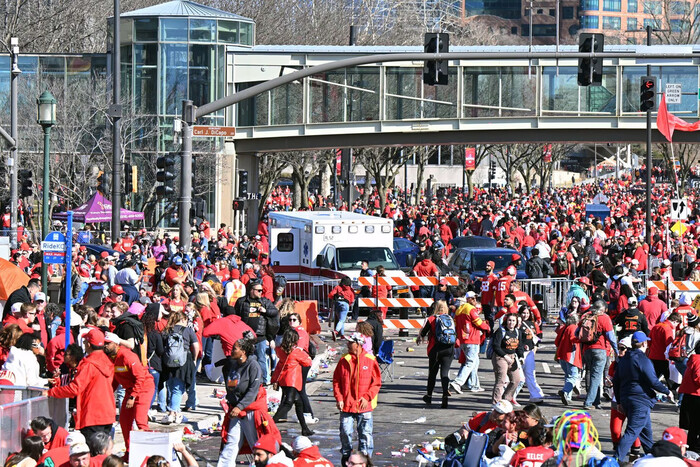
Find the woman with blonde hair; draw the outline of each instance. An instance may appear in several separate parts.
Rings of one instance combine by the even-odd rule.
[[[183,312],[173,312],[170,316],[163,334],[164,340],[164,352],[162,360],[162,376],[166,382],[168,390],[167,406],[168,412],[164,417],[162,422],[167,424],[172,423],[181,423],[180,405],[186,388],[194,384],[194,363],[200,351],[200,345],[194,330],[188,326],[188,318]],[[181,349],[185,349],[184,362],[181,360]]]
[[[170,311],[171,313],[178,311],[183,312],[188,301],[182,285],[180,284],[175,284],[170,292],[170,298],[164,304]]]

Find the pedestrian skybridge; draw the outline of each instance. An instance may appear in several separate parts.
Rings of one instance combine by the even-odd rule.
[[[498,58],[504,53],[528,53],[528,46],[506,47],[453,47],[450,52],[488,52],[493,58],[449,61],[449,86],[424,86],[422,78],[423,62],[387,62],[326,72],[284,85],[237,104],[235,112],[228,112],[227,121],[236,127],[236,153],[358,146],[535,142],[609,142],[632,143],[645,141],[646,115],[639,112],[640,78],[646,74],[646,64],[652,64],[652,75],[657,76],[659,91],[663,91],[667,83],[681,83],[683,94],[681,104],[668,104],[669,111],[686,120],[694,121],[700,118],[697,95],[700,71],[700,46],[608,46],[604,52],[688,54],[687,58],[646,59],[642,57],[605,59],[602,86],[578,87],[577,82],[577,59],[526,59]],[[241,90],[302,68],[362,55],[404,52],[423,52],[417,47],[331,47],[309,46],[257,46],[251,49],[231,51],[228,55],[228,89]],[[678,132],[673,136],[676,142],[700,142],[700,135]],[[532,52],[555,52],[554,47],[535,47]],[[560,47],[560,52],[578,52],[575,46]],[[661,142],[663,137],[655,130],[654,140]]]

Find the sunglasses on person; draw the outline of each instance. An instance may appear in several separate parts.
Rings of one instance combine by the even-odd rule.
[[[264,289],[260,288],[255,288],[251,289],[254,291],[258,291],[260,292]]]

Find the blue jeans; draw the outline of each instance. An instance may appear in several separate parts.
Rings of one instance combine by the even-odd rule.
[[[339,335],[344,335],[344,328],[345,322],[349,313],[350,308],[348,303],[343,301],[336,301],[335,307],[336,319],[336,324],[335,330]]]
[[[563,388],[563,392],[565,393],[565,397],[569,400],[571,400],[571,394],[573,389],[578,383],[580,377],[579,374],[579,368],[568,362],[564,360],[559,360],[560,365],[565,374],[565,380]]]
[[[203,338],[204,355],[202,360],[204,365],[211,363],[211,361],[213,350],[213,345],[214,339],[210,337]],[[203,366],[202,369],[203,372]]]
[[[607,361],[607,357],[606,350],[602,349],[589,349],[585,351],[584,357],[590,376],[590,382],[587,395],[584,404],[586,406],[597,406],[601,403],[600,390],[603,384],[604,372]]]
[[[241,446],[242,446],[245,439],[249,446],[253,446],[257,440],[257,433],[255,427],[255,423],[253,417],[255,412],[251,411],[243,418],[233,417],[229,422],[227,439],[220,454],[217,467],[228,467],[236,464],[236,459]]]
[[[158,401],[158,409],[162,412],[166,412],[167,390],[165,386],[159,391],[158,387],[160,380],[160,372],[153,369],[149,369],[149,373],[153,376],[154,380],[155,388],[151,403],[151,407],[152,407],[157,397]]]
[[[340,412],[340,427],[341,455],[345,458],[349,457],[352,450],[354,427],[354,423],[357,422],[357,428],[359,440],[358,450],[370,456],[373,454],[373,424],[372,411],[363,413],[356,413]]]
[[[468,389],[478,389],[480,386],[478,375],[478,370],[480,361],[479,356],[480,344],[461,344],[460,349],[465,354],[465,363],[461,365],[457,375],[453,381],[461,386],[467,382]]]
[[[268,367],[268,350],[269,346],[268,341],[264,339],[257,343],[255,353],[257,360],[262,371],[263,382],[268,385],[270,378]]]
[[[172,412],[180,412],[180,407],[182,398],[185,393],[186,389],[186,385],[184,381],[176,377],[171,376],[166,383],[168,391],[167,402],[167,409]]]
[[[192,410],[196,408],[197,404],[198,404],[196,394],[196,379],[197,369],[201,361],[201,358],[195,362],[195,366],[192,371],[192,383],[187,389],[187,393],[188,397],[186,402],[185,407]]]
[[[643,401],[636,398],[631,398],[622,403],[624,409],[627,416],[627,425],[615,452],[616,457],[621,461],[626,458],[635,440],[639,438],[645,452],[650,452],[653,442],[653,438],[651,418],[651,406],[648,401]]]

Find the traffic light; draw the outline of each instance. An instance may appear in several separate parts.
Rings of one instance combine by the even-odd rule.
[[[235,211],[240,211],[244,210],[245,205],[244,201],[238,200],[234,200],[232,204],[232,209]]]
[[[109,196],[111,193],[109,184],[111,180],[110,173],[105,171],[99,171],[97,179],[97,190],[103,194]]]
[[[175,156],[172,152],[167,155],[158,157],[156,161],[156,165],[159,170],[156,174],[156,180],[163,185],[161,185],[156,187],[156,194],[158,198],[163,198],[168,197],[174,194],[174,181],[175,176],[174,172],[175,168]]]
[[[124,163],[124,172],[123,170],[124,178],[124,193],[131,193],[133,189],[132,183],[131,168],[132,166],[128,163]]]
[[[603,63],[601,58],[596,58],[592,60],[588,58],[580,58],[578,64],[578,85],[585,86],[591,85],[598,86],[602,85],[602,79]],[[581,33],[579,37],[579,53],[602,53],[604,48],[604,35],[597,33]]]
[[[32,176],[32,171],[27,169],[23,169],[18,171],[18,175],[20,187],[20,197],[24,198],[31,196],[33,193],[32,187],[33,185]]]
[[[427,60],[424,62],[423,77],[423,82],[428,85],[448,85],[448,60]],[[449,33],[426,33],[424,40],[424,53],[445,53],[449,52]]]
[[[640,111],[644,112],[648,111],[652,111],[656,109],[656,78],[652,76],[645,76],[641,78],[640,91]]]
[[[239,190],[238,198],[246,198],[248,193],[248,170],[239,170],[238,173],[239,178],[238,179],[238,192]]]
[[[492,160],[489,164],[489,178],[493,179],[494,178],[496,177],[496,162]]]

